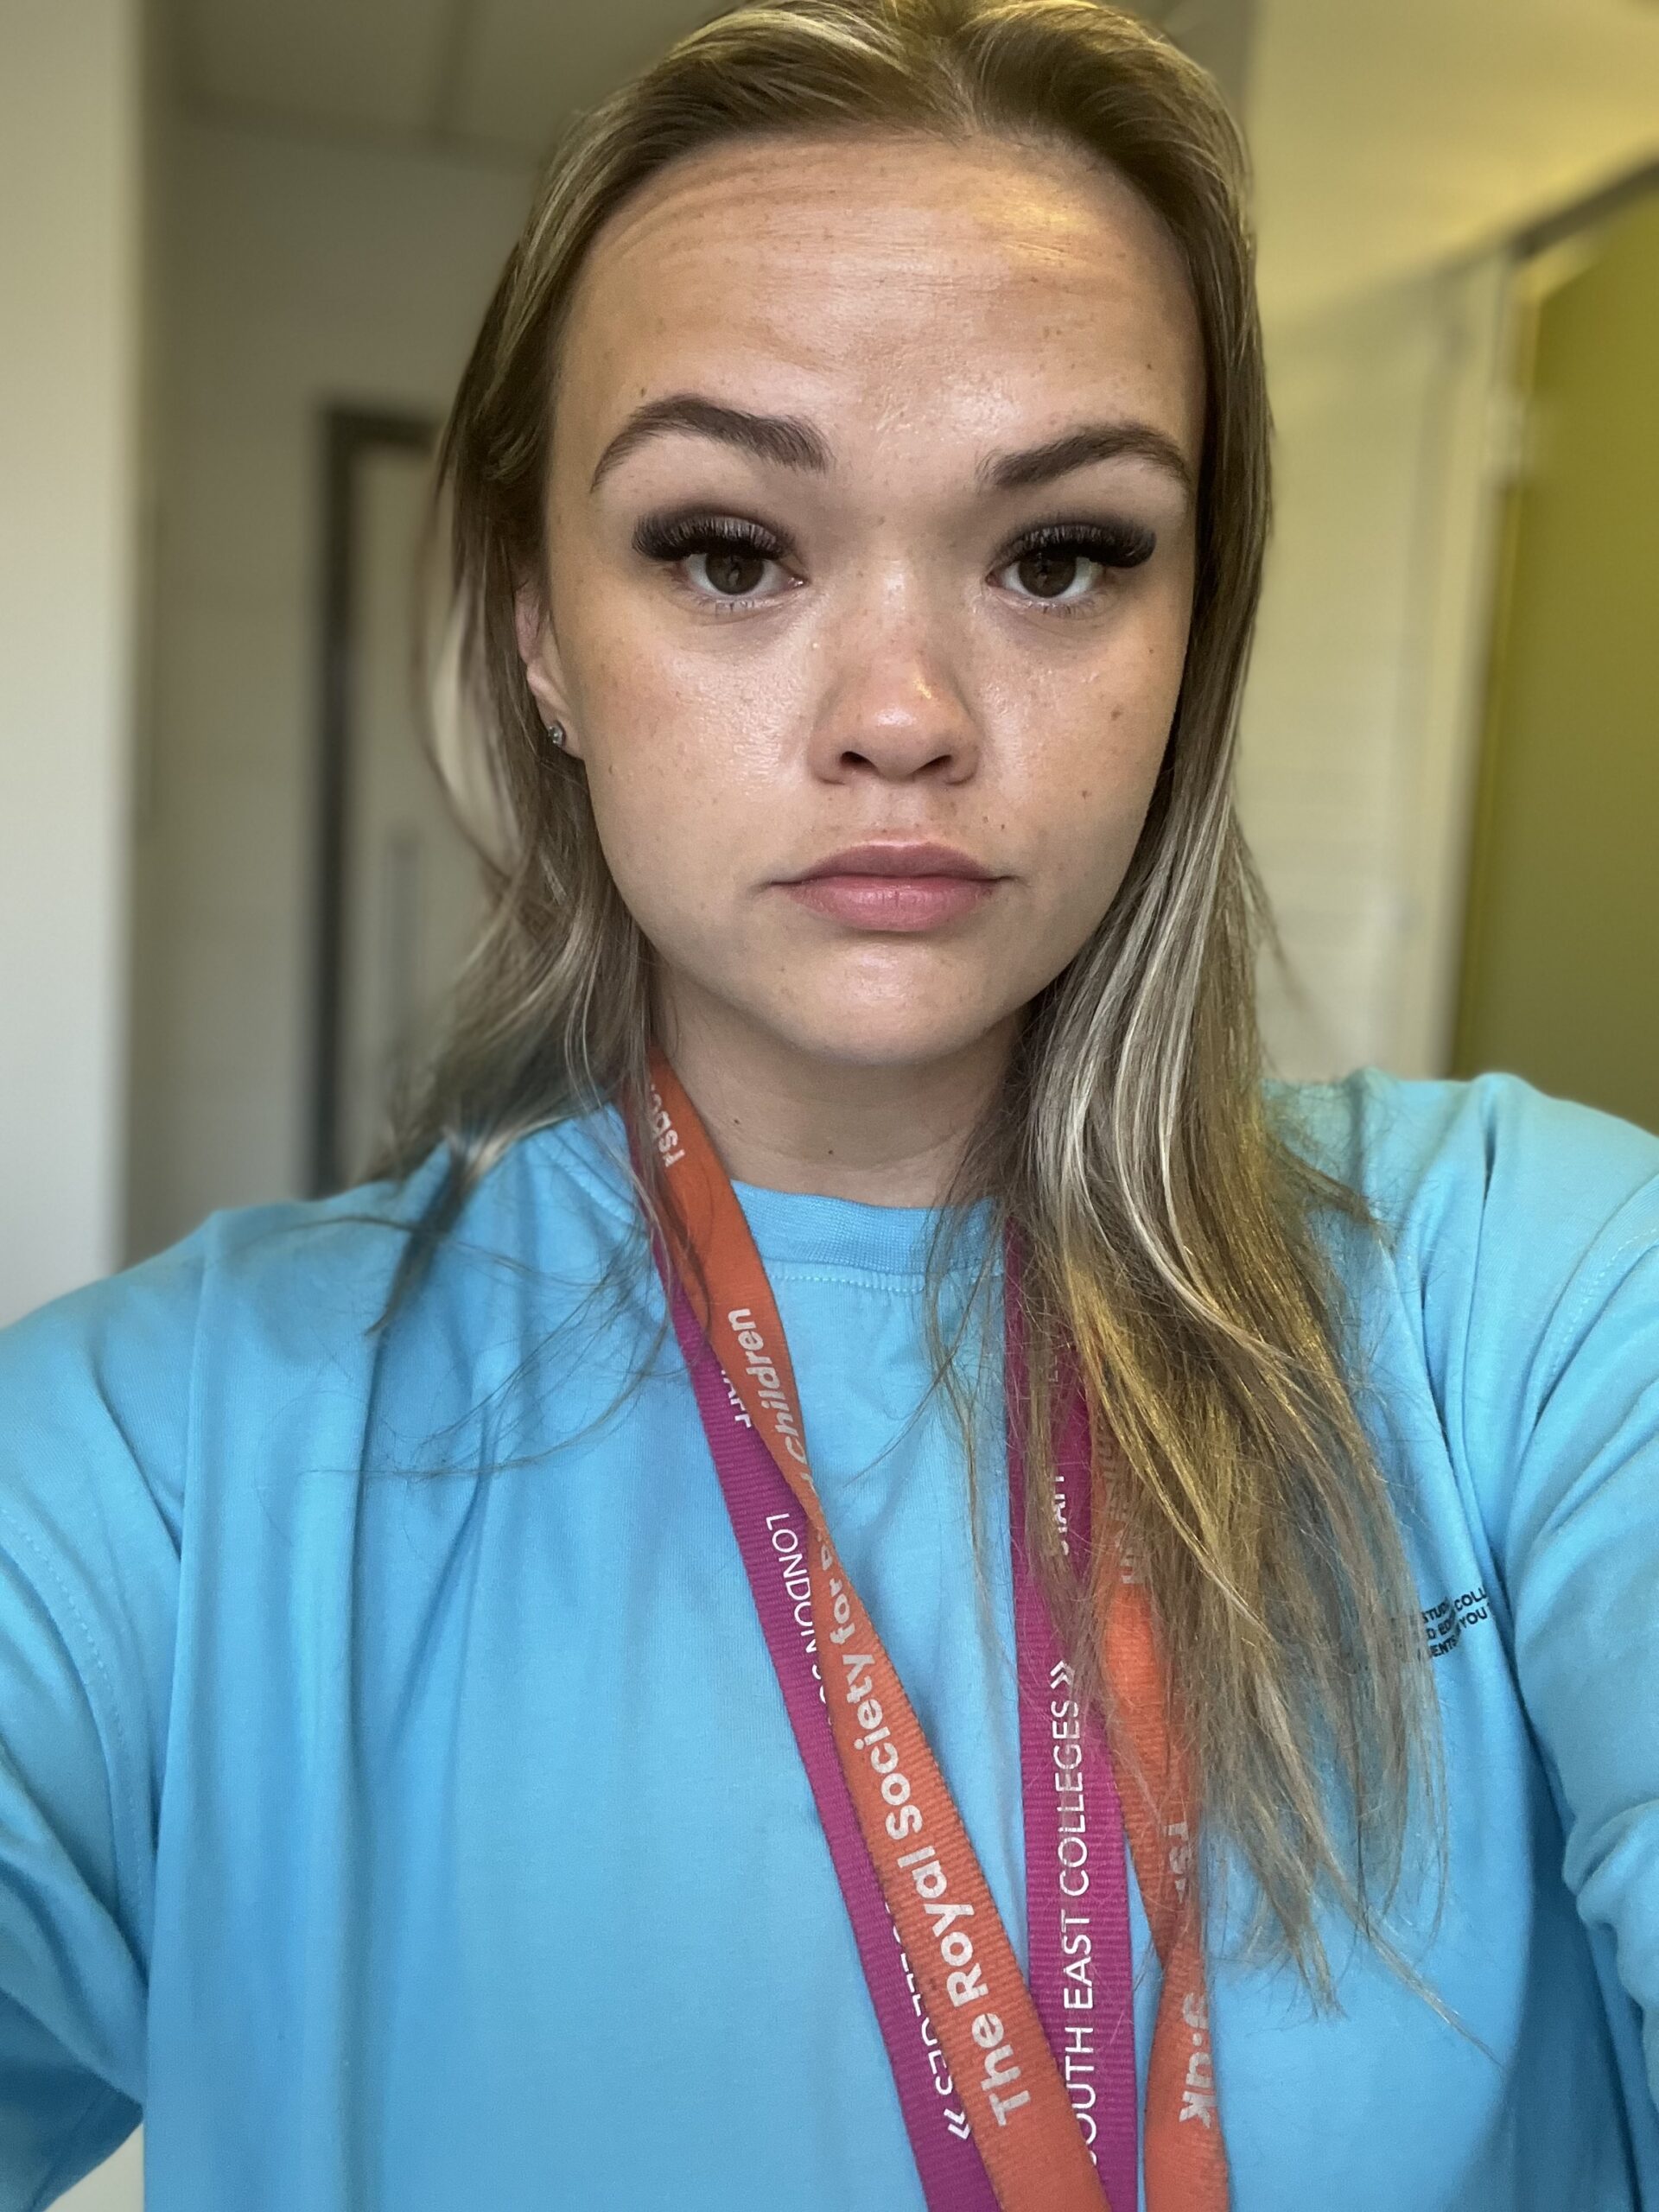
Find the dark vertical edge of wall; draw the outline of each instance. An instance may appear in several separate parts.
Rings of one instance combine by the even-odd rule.
[[[307,1186],[314,1196],[332,1189],[336,1182],[337,1123],[342,1006],[341,980],[350,676],[353,568],[352,475],[355,436],[350,411],[327,407],[321,416],[321,517],[319,690],[312,864],[311,1059],[308,1078]]]
[[[312,846],[310,1046],[307,1108],[307,1187],[314,1197],[338,1188],[342,1177],[342,1078],[345,1050],[347,882],[351,834],[353,686],[357,609],[359,464],[373,446],[424,451],[430,448],[435,428],[429,417],[326,404],[319,416],[321,537],[319,563],[317,731]]]

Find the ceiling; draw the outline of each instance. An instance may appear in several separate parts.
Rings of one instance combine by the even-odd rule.
[[[1259,0],[1247,108],[1256,168],[1262,302],[1268,320],[1290,321],[1344,292],[1367,288],[1497,241],[1659,157],[1659,5],[1653,0]]]
[[[1147,0],[1145,9],[1219,76],[1246,114],[1256,164],[1262,302],[1269,320],[1292,321],[1335,296],[1408,273],[1499,238],[1659,156],[1659,0]],[[587,106],[713,10],[714,0],[634,0],[605,8],[569,0],[168,0],[178,95],[192,113],[417,145],[527,169],[574,109]]]
[[[180,92],[192,110],[431,143],[518,164],[535,160],[571,109],[589,105],[677,36],[715,12],[714,0],[627,0],[625,6],[596,7],[577,0],[173,0],[175,54]],[[1140,11],[1161,21],[1236,92],[1242,86],[1253,0],[1148,0]]]

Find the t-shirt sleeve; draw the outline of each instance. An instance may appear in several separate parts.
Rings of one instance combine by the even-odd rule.
[[[58,1301],[0,1332],[0,2212],[48,2205],[117,2147],[140,2120],[144,2095],[146,2004],[158,1817],[175,1640],[192,1360],[200,1269],[194,1248],[189,1246]]]
[[[1516,1679],[1566,1821],[1565,1877],[1586,1923],[1607,1931],[1622,1986],[1640,2012],[1649,2089],[1659,2100],[1659,1140],[1613,1118],[1547,1098],[1512,1081],[1495,1094],[1498,1107],[1465,1354],[1462,1419],[1492,1500],[1489,1527],[1510,1605]]]

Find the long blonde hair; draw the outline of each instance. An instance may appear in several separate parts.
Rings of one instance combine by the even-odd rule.
[[[1403,1972],[1382,1925],[1402,1882],[1419,1784],[1440,1833],[1440,1749],[1421,1620],[1389,1493],[1356,1408],[1357,1372],[1342,1283],[1318,1232],[1323,1217],[1375,1236],[1380,1228],[1357,1195],[1312,1164],[1276,1127],[1265,1090],[1255,1004],[1255,947],[1272,923],[1233,806],[1236,724],[1269,519],[1269,431],[1240,137],[1209,77],[1156,34],[1096,0],[777,0],[719,14],[579,120],[555,150],[467,361],[438,453],[467,689],[484,734],[505,840],[489,861],[491,911],[442,1047],[379,1165],[399,1174],[444,1146],[448,1160],[423,1248],[517,1139],[601,1100],[639,1101],[652,1022],[652,956],[607,870],[581,766],[550,747],[525,683],[512,621],[516,587],[546,574],[545,492],[562,338],[585,250],[628,194],[670,161],[741,135],[909,130],[952,141],[977,133],[1077,149],[1129,180],[1181,247],[1202,332],[1207,391],[1194,601],[1182,689],[1155,794],[1126,880],[1089,943],[1033,1002],[1003,1090],[968,1146],[956,1192],[988,1192],[1025,1251],[1033,1376],[1029,1544],[1065,1621],[1085,1688],[1114,1725],[1087,1606],[1069,1601],[1052,1514],[1046,1380],[1071,1346],[1099,1437],[1116,1437],[1126,1533],[1151,1588],[1200,1780],[1206,1842],[1229,1839],[1259,1886],[1247,1944],[1289,1959],[1319,2002],[1335,1999],[1318,1914],[1328,1897]],[[956,1402],[971,1458],[972,1404],[939,1323],[939,1268],[930,1268],[927,1318],[936,1376]]]

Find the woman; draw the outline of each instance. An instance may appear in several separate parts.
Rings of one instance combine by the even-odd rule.
[[[442,442],[468,667],[502,804],[493,912],[444,1052],[372,1186],[218,1217],[169,1254],[40,1313],[1,1343],[0,2203],[45,2204],[143,2119],[156,2212],[630,2207],[1541,2207],[1659,2204],[1659,1919],[1658,1524],[1659,1141],[1512,1079],[1264,1081],[1250,996],[1256,892],[1231,807],[1233,737],[1267,525],[1267,421],[1237,144],[1206,79],[1148,32],[1083,0],[790,0],[715,19],[588,118],[558,153],[487,313]]]

